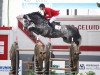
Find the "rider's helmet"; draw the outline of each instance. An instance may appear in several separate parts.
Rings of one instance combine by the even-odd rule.
[[[42,11],[45,7],[45,6],[43,3],[39,5],[39,7]]]

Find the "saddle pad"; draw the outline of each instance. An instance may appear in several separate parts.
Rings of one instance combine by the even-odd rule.
[[[55,25],[55,29],[60,30],[61,28],[61,26],[57,25]]]

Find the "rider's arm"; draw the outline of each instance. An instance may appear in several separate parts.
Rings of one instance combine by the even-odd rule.
[[[46,14],[45,18],[47,19],[52,17],[51,12],[52,11],[48,8],[46,9],[45,10]]]

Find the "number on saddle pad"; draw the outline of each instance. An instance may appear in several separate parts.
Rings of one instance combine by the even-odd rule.
[[[59,25],[55,25],[55,29],[60,30],[61,28],[61,26]]]

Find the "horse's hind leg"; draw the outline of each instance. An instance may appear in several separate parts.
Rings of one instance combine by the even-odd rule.
[[[75,54],[80,54],[79,45],[78,46],[75,42],[74,44],[74,48]]]
[[[62,37],[64,42],[69,43],[68,39],[66,38],[68,37]]]
[[[80,37],[77,41],[75,39],[75,53],[77,54],[81,54],[79,47],[80,49],[81,39]]]

